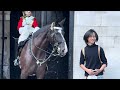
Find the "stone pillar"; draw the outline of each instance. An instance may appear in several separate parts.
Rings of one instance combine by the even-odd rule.
[[[4,29],[5,27],[4,36],[8,38],[4,40],[4,54],[3,67],[3,75],[4,79],[9,79],[10,77],[10,60],[9,62],[10,58],[10,11],[5,11],[5,24]],[[2,46],[2,38],[1,40],[2,34],[2,11],[0,11],[0,45],[1,43],[0,48],[0,68],[1,66],[1,60]],[[1,67],[0,70],[1,72]]]

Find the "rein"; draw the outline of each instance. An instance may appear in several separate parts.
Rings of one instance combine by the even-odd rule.
[[[47,62],[52,56],[58,56],[59,54],[53,54],[56,51],[56,48],[53,48],[52,52],[51,53],[39,47],[38,47],[35,45],[36,48],[38,48],[38,49],[47,53],[50,55],[46,58],[46,55],[44,59],[40,59],[35,56],[32,50],[32,45],[33,45],[33,42],[32,41],[33,41],[33,34],[30,40],[29,46],[30,45],[30,52],[31,54],[34,58],[36,60],[36,63],[41,66],[43,63]],[[46,58],[46,59],[45,58]]]

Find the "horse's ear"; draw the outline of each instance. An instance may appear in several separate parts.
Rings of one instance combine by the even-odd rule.
[[[61,27],[62,27],[66,19],[65,17],[63,20],[58,23]]]
[[[51,26],[51,30],[54,30],[55,22],[52,22]]]

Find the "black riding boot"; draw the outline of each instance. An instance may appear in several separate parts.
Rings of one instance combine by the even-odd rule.
[[[14,61],[14,66],[20,65],[19,64],[19,58],[21,51],[23,45],[22,45],[24,41],[23,41],[18,44],[17,57]]]

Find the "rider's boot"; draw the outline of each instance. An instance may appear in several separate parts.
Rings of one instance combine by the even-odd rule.
[[[17,57],[14,61],[14,66],[20,65],[19,64],[19,59],[22,48],[23,45],[21,44],[25,41],[23,41],[18,44]]]

